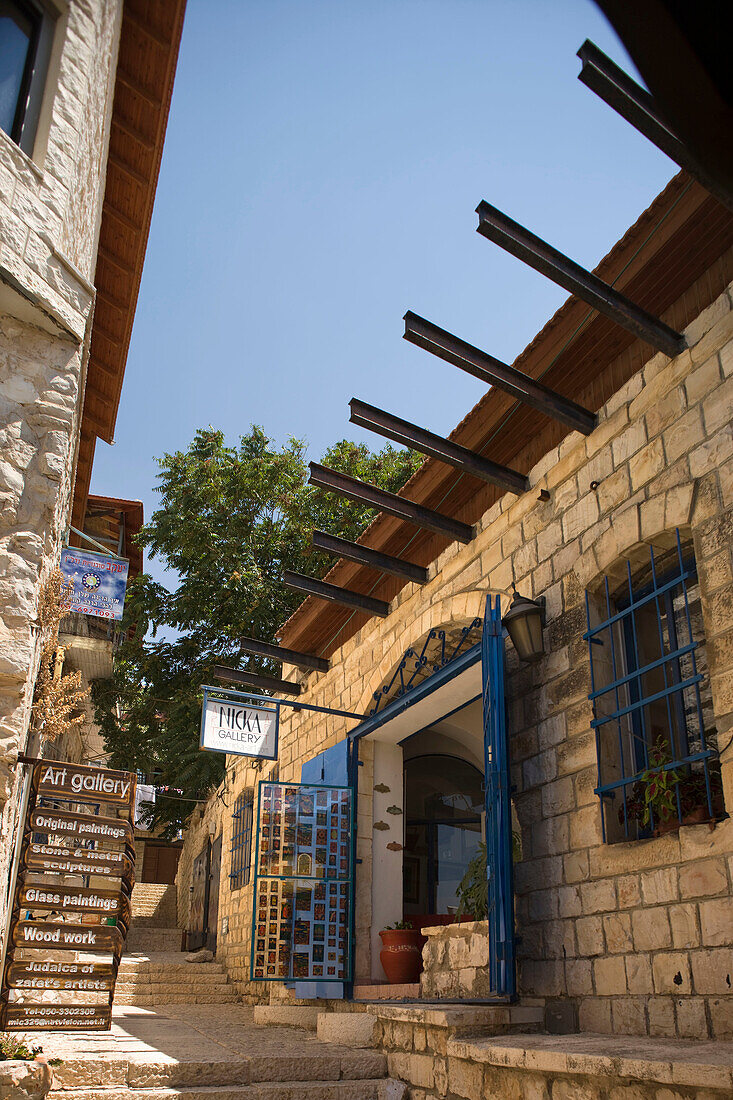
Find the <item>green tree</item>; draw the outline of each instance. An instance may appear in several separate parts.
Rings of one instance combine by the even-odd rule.
[[[160,458],[160,506],[140,532],[139,543],[178,577],[177,587],[171,592],[144,573],[129,583],[123,628],[127,635],[116,656],[113,678],[96,683],[92,694],[112,766],[154,773],[156,785],[171,788],[157,798],[153,821],[173,833],[185,822],[196,804],[223,778],[224,756],[198,750],[202,683],[211,682],[213,664],[226,663],[257,672],[279,675],[279,665],[239,652],[239,639],[246,635],[269,641],[303,598],[280,582],[284,568],[322,577],[334,560],[311,547],[311,531],[316,526],[350,539],[356,538],[372,519],[374,511],[308,486],[304,441],[290,438],[282,447],[274,446],[259,426],[253,426],[237,447],[227,446],[223,434],[211,428],[198,431],[189,448]],[[365,445],[341,441],[324,453],[323,464],[396,492],[420,465],[421,456],[389,445],[374,453]]]

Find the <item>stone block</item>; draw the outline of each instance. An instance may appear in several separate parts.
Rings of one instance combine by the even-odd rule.
[[[650,871],[644,871],[641,875],[641,887],[643,900],[645,905],[654,905],[677,900],[678,896],[678,874],[676,866]]]
[[[580,887],[583,912],[589,914],[608,911],[616,908],[616,894],[614,884],[612,880],[582,883]]]
[[[612,1030],[611,1013],[611,1002],[609,998],[591,997],[581,1000],[579,1007],[579,1024],[581,1032],[590,1032],[602,1034],[610,1034]]]
[[[729,997],[733,986],[733,950],[726,948],[704,950],[692,950],[689,955],[696,994],[704,995],[709,994],[722,995],[726,993]]]
[[[607,948],[610,953],[625,953],[633,950],[633,939],[631,925],[631,916],[627,913],[615,913],[604,916],[604,930]]]
[[[720,946],[731,946],[733,942],[733,902],[729,895],[720,899],[701,901],[699,907],[699,911],[703,945],[707,947]]]
[[[674,1002],[672,997],[650,997],[647,1003],[649,1034],[655,1037],[674,1037],[676,1033],[676,1022],[674,1008]]]
[[[665,455],[662,439],[658,438],[630,458],[629,463],[629,469],[632,491],[634,492],[651,480],[661,472],[665,464]]]
[[[596,958],[594,965],[595,993],[604,996],[614,996],[626,993],[626,971],[623,957],[610,957]]]
[[[650,960],[647,955],[638,954],[628,955],[625,960],[628,992],[632,994],[649,994],[653,992],[653,981]]]
[[[379,1024],[376,1018],[370,1014],[362,1012],[319,1012],[317,1018],[317,1038],[321,1041],[356,1048],[377,1046],[377,1035]]]
[[[320,1011],[317,1007],[286,1005],[254,1005],[254,1024],[299,1027],[309,1030],[316,1031]]]
[[[600,955],[604,953],[603,924],[601,916],[580,917],[576,922],[576,933],[579,955],[583,957],[590,957]]]
[[[616,881],[618,903],[621,908],[632,908],[641,904],[641,894],[639,877],[635,875],[620,876]]]
[[[708,1038],[708,1027],[705,1009],[705,1001],[701,998],[688,997],[678,999],[676,1003],[677,1033],[681,1038],[703,1040]]]
[[[451,1092],[458,1096],[473,1100],[481,1096],[483,1083],[483,1068],[481,1064],[452,1057],[448,1057],[448,1085]]]
[[[691,993],[691,978],[688,955],[683,952],[659,952],[652,958],[652,968],[655,992],[661,994]]]
[[[672,943],[668,912],[665,907],[653,907],[632,912],[632,927],[635,951],[654,951],[670,947]]]
[[[612,1007],[612,1024],[614,1034],[625,1035],[641,1035],[646,1034],[647,1027],[646,1023],[645,1006],[643,1000],[639,998],[622,996],[613,998],[611,1003]]]
[[[669,910],[670,923],[672,932],[672,943],[675,948],[687,948],[699,945],[700,941],[700,934],[698,929],[697,908],[694,904],[686,903],[671,906]]]
[[[572,997],[593,995],[592,968],[591,960],[584,959],[567,959],[565,963],[565,979],[567,994]]]
[[[712,896],[728,892],[728,883],[725,865],[723,859],[710,859],[684,865],[680,868],[679,875],[680,894],[683,898]]]

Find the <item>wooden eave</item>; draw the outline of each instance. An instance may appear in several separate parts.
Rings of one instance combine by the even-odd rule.
[[[644,308],[680,331],[723,290],[733,276],[733,216],[682,171],[674,178],[594,270]],[[654,353],[652,349],[572,295],[514,362],[514,366],[596,412]],[[450,438],[494,461],[526,473],[570,431],[496,389],[490,389],[451,434]],[[504,492],[432,459],[427,459],[401,491],[406,497],[468,523],[475,523]],[[370,616],[306,598],[277,634],[282,645],[328,657],[365,624]],[[427,567],[449,544],[449,540],[379,512],[359,540],[374,548]],[[341,558],[323,579],[383,600],[391,600],[407,582]],[[453,368],[445,364],[447,385]],[[495,262],[505,262],[497,251]]]
[[[109,546],[109,552],[114,554],[118,553],[121,523],[124,521],[121,555],[129,559],[131,576],[141,573],[143,568],[143,552],[134,540],[143,523],[143,503],[139,501],[89,494],[82,530],[91,537]],[[89,550],[91,545],[72,532],[70,538],[70,544]]]
[[[112,113],[106,180],[95,275],[96,299],[78,453],[71,524],[82,527],[97,437],[112,444],[150,226],[184,18],[185,0],[125,0]]]

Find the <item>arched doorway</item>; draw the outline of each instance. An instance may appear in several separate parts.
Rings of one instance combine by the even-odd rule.
[[[448,923],[455,918],[459,904],[457,893],[458,887],[483,838],[484,791],[482,774],[474,765],[458,757],[440,753],[432,753],[405,760],[405,837],[403,863],[403,910],[405,919],[411,919],[415,925],[424,926]]]

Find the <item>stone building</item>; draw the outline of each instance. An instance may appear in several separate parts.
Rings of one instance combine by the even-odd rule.
[[[183,18],[184,0],[45,0],[3,4],[2,20],[4,78],[0,132],[0,805],[0,908],[4,909],[9,849],[14,835],[20,775],[18,753],[39,751],[28,743],[30,708],[39,660],[37,612],[39,594],[72,527],[82,530],[89,521],[89,488],[96,438],[112,441],[157,181]]]
[[[323,672],[284,664],[290,683],[281,708],[277,759],[269,763],[228,754],[225,782],[190,822],[177,877],[181,926],[206,935],[245,999],[271,1005],[310,1004],[380,1013],[397,1074],[432,1096],[444,1048],[421,1069],[426,1031],[441,1014],[427,1001],[505,1003],[512,1001],[512,955],[516,955],[516,996],[525,1020],[556,1030],[690,1038],[730,1038],[733,1032],[733,571],[733,219],[703,188],[680,172],[599,264],[596,274],[684,335],[684,349],[670,357],[571,296],[513,364],[596,415],[591,429],[579,432],[492,387],[452,434],[451,440],[527,476],[526,487],[510,493],[429,457],[400,495],[470,526],[463,542],[381,511],[359,542],[428,570],[412,582],[343,557],[326,581],[385,602],[371,614],[310,596],[281,629],[281,646],[328,660]],[[341,871],[352,906],[343,938],[330,924],[329,877],[319,879],[307,851],[312,808],[291,791],[298,815],[280,822],[290,794],[282,785],[301,783],[351,788],[355,809],[354,861]],[[485,832],[492,875],[504,879],[517,934],[486,921],[457,923],[458,885]],[[524,597],[544,601],[543,656],[526,663],[485,617],[487,596],[498,594],[506,614],[513,583]],[[424,929],[421,985],[390,988],[380,962],[380,929],[406,917]],[[482,642],[505,653],[506,739],[509,757],[508,786],[497,792],[497,743],[488,726],[502,720],[496,668],[482,671]],[[339,825],[321,840],[325,860],[341,858]],[[192,909],[197,877],[216,884]],[[289,859],[290,886],[270,876]],[[511,810],[504,804],[503,835],[495,808],[511,793]],[[410,1003],[389,1008],[391,996]]]

